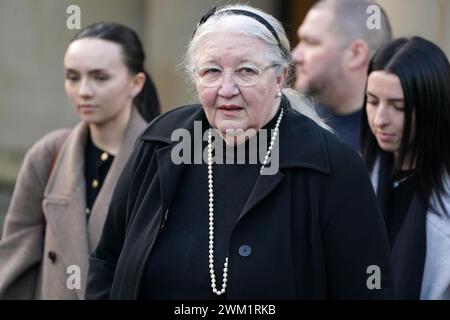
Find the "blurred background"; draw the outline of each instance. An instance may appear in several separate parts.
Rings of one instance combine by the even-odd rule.
[[[48,132],[57,128],[74,126],[79,119],[65,97],[63,78],[63,57],[67,44],[77,31],[68,29],[66,23],[71,14],[66,13],[68,6],[75,5],[80,7],[81,27],[100,21],[117,21],[135,29],[143,41],[147,55],[147,69],[152,76],[158,89],[163,111],[196,101],[196,97],[185,81],[184,75],[179,66],[193,30],[199,18],[213,6],[234,3],[238,1],[190,0],[5,0],[0,0],[0,231],[21,162],[26,151],[33,143]],[[390,19],[395,37],[419,35],[435,42],[450,56],[450,0],[378,0],[379,4],[385,9]],[[293,46],[297,43],[296,31],[314,0],[251,0],[245,2],[269,12],[283,22]]]

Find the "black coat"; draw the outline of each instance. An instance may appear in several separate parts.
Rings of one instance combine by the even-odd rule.
[[[357,153],[306,117],[288,107],[280,127],[280,170],[274,175],[259,176],[239,219],[232,232],[229,246],[228,299],[379,299],[392,298],[391,272],[387,234],[365,166]],[[138,141],[116,187],[99,245],[91,257],[86,298],[134,299],[138,297],[141,279],[148,257],[165,219],[170,219],[170,206],[185,165],[175,165],[171,160],[171,151],[176,143],[169,140],[174,129],[186,128],[193,134],[193,123],[204,115],[200,105],[177,108],[162,115],[150,124]],[[371,274],[366,271],[370,265],[378,265],[381,271],[381,289],[368,290],[367,281]],[[239,250],[244,244],[252,248],[249,256],[240,255]]]
[[[391,254],[393,278],[394,290],[396,299],[412,299],[416,300],[420,299],[422,280],[424,271],[426,252],[426,218],[428,207],[421,199],[416,191],[412,198],[409,208],[392,246]],[[392,168],[392,157],[383,151],[379,158],[379,168],[371,173],[373,181],[377,175],[376,190],[379,206],[386,215],[388,211],[387,204],[389,185],[393,184],[390,179]]]

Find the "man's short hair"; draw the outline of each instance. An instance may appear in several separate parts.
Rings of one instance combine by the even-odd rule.
[[[370,56],[372,56],[378,48],[390,41],[392,37],[391,27],[387,15],[381,6],[375,0],[321,0],[313,6],[313,9],[329,9],[334,13],[334,18],[332,25],[337,36],[342,37],[342,43],[346,46],[355,40],[360,39],[366,42],[368,46]],[[370,29],[367,24],[368,19],[371,14],[367,12],[368,7],[375,5],[380,9],[381,29]]]

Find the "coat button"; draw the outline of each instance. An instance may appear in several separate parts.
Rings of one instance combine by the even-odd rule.
[[[243,257],[248,257],[251,253],[251,247],[247,245],[242,245],[239,249],[239,254]]]
[[[49,251],[48,254],[48,258],[52,261],[50,262],[55,263],[57,256],[55,252],[53,251]]]

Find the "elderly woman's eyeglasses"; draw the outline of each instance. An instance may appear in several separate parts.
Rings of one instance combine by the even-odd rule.
[[[229,72],[223,71],[220,67],[212,66],[207,66],[193,69],[199,82],[202,86],[209,87],[214,87],[219,86],[222,82],[225,74],[232,74],[234,80],[237,85],[242,86],[253,86],[257,84],[260,77],[265,71],[276,66],[279,66],[279,64],[272,64],[265,67],[261,68],[254,66],[241,66],[234,69]]]

